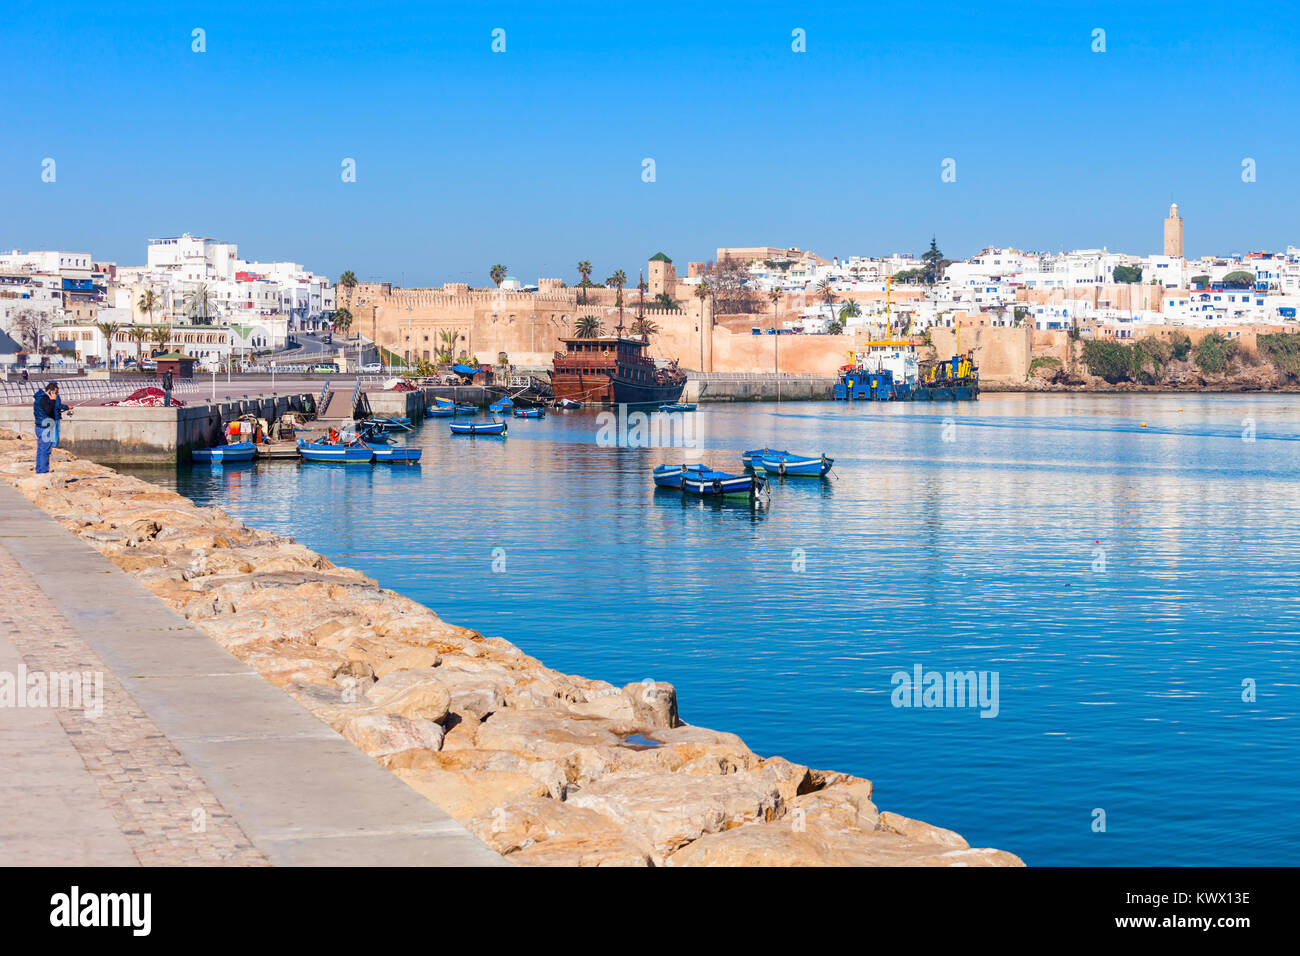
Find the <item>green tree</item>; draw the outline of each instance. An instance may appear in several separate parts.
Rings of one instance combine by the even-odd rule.
[[[903,270],[895,274],[892,278],[895,284],[916,284],[924,281],[925,277],[924,270],[918,269],[913,269],[909,270]]]
[[[95,326],[105,339],[105,363],[110,364],[112,360],[112,349],[114,336],[121,330],[122,326],[118,323],[110,321],[95,322]]]
[[[1210,284],[1210,276],[1203,274],[1192,277],[1190,281],[1191,285],[1202,289],[1206,287]]]
[[[343,286],[345,293],[345,308],[350,309],[352,294],[358,282],[353,271],[349,269],[344,271],[341,275],[338,281],[338,285]]]
[[[453,361],[455,353],[455,347],[459,337],[458,329],[441,329],[438,333],[438,338],[440,345],[438,352],[438,358],[441,363],[447,364]]]
[[[616,304],[619,310],[619,326],[622,327],[623,323],[623,290],[627,281],[626,273],[620,268],[610,277],[610,281],[616,289]]]
[[[343,308],[335,311],[332,320],[333,329],[346,333],[351,327],[353,320],[353,316],[347,308]]]
[[[154,312],[162,305],[161,299],[151,287],[142,292],[137,302],[137,306],[140,311],[148,315],[150,324],[152,324]]]
[[[137,368],[139,368],[141,360],[142,344],[151,337],[148,327],[141,325],[132,325],[127,333],[129,338],[136,344],[136,358]]]
[[[834,319],[835,312],[834,307],[836,300],[833,281],[828,277],[820,281],[817,286],[817,292],[827,307],[829,315]]]
[[[1255,284],[1256,279],[1254,274],[1246,271],[1239,270],[1231,272],[1224,276],[1223,285],[1224,289],[1253,289]]]
[[[155,343],[156,347],[153,351],[158,352],[164,352],[170,339],[172,330],[171,326],[163,325],[152,328],[149,333],[150,339]]]
[[[502,264],[495,264],[490,268],[489,273],[491,279],[495,284],[498,289],[507,276],[507,268]]]
[[[935,237],[932,237],[931,245],[927,251],[923,253],[921,257],[924,263],[922,270],[924,280],[926,284],[933,285],[943,277],[944,270],[949,263],[944,257],[942,252],[938,249]]]
[[[591,315],[584,315],[578,319],[576,326],[576,338],[599,338],[603,333],[603,324],[597,316]]]
[[[857,317],[861,315],[861,309],[859,305],[856,301],[850,300],[844,303],[839,310],[838,317],[842,325],[847,323],[848,318]]]
[[[1114,268],[1112,275],[1113,282],[1117,284],[1136,283],[1141,281],[1142,271],[1140,267],[1124,265],[1119,265]]]
[[[588,300],[588,295],[587,291],[593,285],[590,279],[593,266],[590,261],[585,259],[578,262],[577,269],[581,277],[578,285],[580,290],[578,301],[581,304],[586,304]]]
[[[1218,333],[1209,333],[1194,348],[1194,361],[1198,368],[1209,374],[1219,374],[1227,370],[1229,363],[1239,352],[1239,344],[1234,340],[1229,339]]]
[[[633,322],[630,328],[631,334],[642,337],[642,340],[648,343],[651,336],[657,334],[660,330],[659,326],[652,319],[645,317],[640,317]]]
[[[197,324],[211,324],[211,314],[215,309],[215,299],[206,284],[202,283],[184,294],[184,301],[187,313]]]

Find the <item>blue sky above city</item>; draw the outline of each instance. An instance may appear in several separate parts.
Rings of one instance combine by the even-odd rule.
[[[948,256],[965,257],[990,244],[1040,250],[1100,247],[1140,254],[1160,252],[1161,222],[1171,201],[1181,204],[1189,256],[1281,248],[1300,241],[1295,173],[1300,135],[1294,122],[1300,26],[1287,4],[828,4],[809,11],[788,3],[685,4],[343,3],[182,4],[142,2],[119,12],[104,4],[8,4],[0,60],[10,110],[0,151],[0,247],[78,249],[124,265],[144,262],[146,238],[188,232],[237,242],[246,258],[296,260],[315,270],[413,286],[463,280],[483,286],[495,261],[526,282],[546,275],[576,281],[575,262],[590,258],[599,279],[621,267],[633,275],[661,249],[678,261],[711,258],[717,246],[794,245],[828,256],[921,252],[934,234]],[[340,180],[343,159],[356,161],[356,183]],[[794,29],[806,31],[806,53],[791,51]],[[206,53],[191,50],[193,29],[205,30]],[[941,181],[942,162],[955,159],[956,182]],[[1241,181],[1245,158],[1255,160],[1256,182]],[[496,28],[505,29],[505,53],[490,50]],[[40,179],[45,158],[55,159],[55,182]],[[1093,52],[1095,29],[1105,29],[1105,53]],[[641,179],[645,158],[655,161],[655,182]]]

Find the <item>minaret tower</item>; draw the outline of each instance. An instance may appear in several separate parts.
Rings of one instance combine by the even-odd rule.
[[[1183,219],[1179,216],[1177,203],[1171,203],[1169,214],[1164,223],[1164,243],[1163,254],[1170,257],[1183,258]]]

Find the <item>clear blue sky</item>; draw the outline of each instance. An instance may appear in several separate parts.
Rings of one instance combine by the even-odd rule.
[[[236,241],[247,258],[291,259],[336,276],[342,269],[411,286],[455,280],[486,284],[488,267],[499,260],[525,282],[546,274],[576,281],[575,262],[589,257],[600,279],[622,266],[634,280],[648,256],[662,249],[678,262],[711,257],[717,245],[795,245],[829,255],[921,252],[933,233],[948,256],[967,256],[988,244],[1048,249],[1103,246],[1138,253],[1160,252],[1161,221],[1171,199],[1182,205],[1189,256],[1300,244],[1296,105],[1300,30],[1292,3],[827,4],[807,13],[796,3],[330,3],[150,3],[6,3],[0,53],[7,116],[0,151],[0,247],[77,249],[124,264],[143,263],[146,238],[188,232]],[[357,182],[340,181],[343,158],[357,160]],[[957,182],[941,183],[941,161],[955,158]],[[506,53],[491,53],[491,31],[506,29]],[[207,53],[190,51],[195,27],[206,30]],[[56,159],[56,183],[40,181],[45,157]],[[1240,180],[1245,156],[1257,162],[1257,182]],[[795,28],[806,30],[807,53],[790,50]],[[1095,28],[1106,29],[1106,53],[1091,52]],[[641,181],[644,157],[656,160],[656,182]]]

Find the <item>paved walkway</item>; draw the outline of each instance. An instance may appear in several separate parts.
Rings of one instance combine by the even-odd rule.
[[[361,752],[17,493],[0,481],[0,580],[5,581],[5,600],[0,606],[0,682],[8,675],[82,672],[102,675],[102,693],[71,707],[0,707],[0,865],[504,865],[503,859],[440,810]]]

